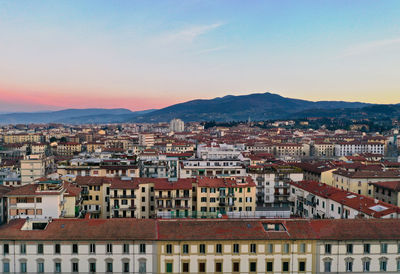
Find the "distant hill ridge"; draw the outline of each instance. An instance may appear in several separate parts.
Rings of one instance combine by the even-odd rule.
[[[254,120],[290,119],[310,117],[336,117],[357,118],[355,117],[367,118],[370,116],[391,116],[400,114],[400,105],[382,105],[357,102],[333,101],[312,101],[297,99],[283,97],[277,94],[267,92],[239,96],[229,95],[212,99],[199,99],[173,105],[157,110],[153,109],[149,110],[133,112],[127,109],[69,109],[58,111],[26,113],[12,113],[0,115],[0,123],[4,124],[29,123],[48,123],[52,122],[77,124],[88,123],[111,123],[134,122],[167,122],[174,118],[180,118],[186,122],[191,121],[234,121],[251,119]]]

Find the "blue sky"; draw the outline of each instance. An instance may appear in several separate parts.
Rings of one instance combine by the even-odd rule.
[[[131,1],[0,1],[0,108],[25,109],[41,109],[73,107],[125,107],[135,110],[160,107],[196,98],[210,98],[232,94],[245,94],[257,92],[273,92],[289,97],[316,100],[344,100],[383,103],[400,103],[400,1],[339,1],[231,1]]]

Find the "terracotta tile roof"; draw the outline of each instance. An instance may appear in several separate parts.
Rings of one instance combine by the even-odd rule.
[[[2,198],[2,197],[13,189],[12,187],[8,187],[6,186],[0,185],[0,198]]]
[[[111,178],[107,177],[103,177],[85,176],[77,176],[75,182],[77,184],[83,186],[100,186],[104,184],[110,184]]]
[[[192,185],[195,181],[195,179],[191,178],[187,179],[179,179],[175,182],[171,182],[166,179],[160,179],[156,181],[155,180],[154,189],[157,190],[178,190],[176,189],[183,190],[188,190],[192,189]]]
[[[376,201],[375,199],[355,193],[339,189],[319,182],[313,181],[302,181],[298,182],[288,182],[293,186],[300,188],[308,192],[321,197],[335,201],[350,208],[352,208],[363,213],[376,218],[380,218],[389,214],[396,213],[400,213],[400,208],[396,206],[380,201]],[[377,205],[381,206],[382,211],[377,211],[372,208]]]
[[[145,220],[141,219],[114,219],[110,220],[106,219],[53,219],[53,221],[48,224],[45,230],[20,230],[24,223],[24,220],[18,220],[12,221],[8,224],[0,226],[0,239],[51,240],[81,240],[85,241],[92,240],[113,240],[120,241],[121,239],[130,240],[141,239],[139,240],[155,239],[156,233],[156,221],[149,219]]]
[[[4,195],[7,196],[17,196],[21,195],[32,196],[54,195],[61,195],[59,194],[63,191],[62,190],[58,191],[37,191],[38,187],[38,185],[36,184],[29,184],[14,188],[13,189],[13,190]]]
[[[73,196],[77,197],[81,193],[82,189],[81,187],[75,185],[70,183],[71,182],[64,182],[64,187],[66,188],[66,192],[65,192],[64,196],[69,196],[69,197]]]
[[[400,181],[388,181],[384,182],[381,182],[369,183],[379,187],[389,189],[398,192],[400,192]]]
[[[350,178],[399,178],[400,180],[400,171],[396,170],[385,170],[387,171],[381,170],[364,170],[350,171],[342,169],[337,169],[339,170],[333,171],[333,174],[335,174]]]
[[[136,189],[138,188],[138,184],[132,180],[121,180],[117,178],[113,178],[110,180],[111,184],[110,189]]]

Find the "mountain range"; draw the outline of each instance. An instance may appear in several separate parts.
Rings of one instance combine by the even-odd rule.
[[[222,121],[247,120],[258,120],[289,119],[312,117],[338,117],[349,118],[388,117],[400,115],[400,105],[383,105],[358,102],[332,101],[310,101],[283,97],[269,92],[235,96],[231,95],[209,99],[199,99],[173,105],[158,110],[154,109],[134,112],[127,109],[70,109],[58,111],[44,112],[0,114],[0,124],[33,123],[48,123],[52,122],[77,124],[90,123],[110,123],[133,122],[166,122],[177,117],[185,121]]]

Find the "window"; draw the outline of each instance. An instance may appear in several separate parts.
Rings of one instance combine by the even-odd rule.
[[[182,246],[182,250],[183,254],[188,254],[189,252],[189,248],[188,244],[185,244]]]
[[[380,271],[387,271],[387,259],[383,258],[385,259],[380,259]]]
[[[143,254],[147,253],[146,252],[146,244],[142,244],[144,243],[140,244],[139,248],[140,246],[139,250],[140,248],[139,252]]]
[[[400,270],[400,259],[397,259],[397,268],[396,268],[399,273]]]
[[[26,254],[26,244],[21,244],[20,247],[20,253],[22,254]]]
[[[166,272],[168,273],[172,273],[173,268],[173,264],[171,263],[166,263]]]
[[[233,265],[232,270],[233,268],[233,272],[239,272],[239,262],[234,262]]]
[[[381,243],[381,253],[383,254],[387,253],[387,247],[388,247],[387,243]]]
[[[348,260],[347,262],[346,260],[346,272],[352,272],[353,270],[353,262],[352,260]]]
[[[250,262],[249,269],[250,267],[250,272],[256,272],[257,268],[257,266],[256,262]]]
[[[54,268],[54,272],[57,273],[61,273],[61,262],[55,262]]]
[[[267,247],[267,252],[269,253],[273,253],[273,244],[268,244]]]
[[[10,273],[10,265],[8,261],[4,261],[6,262],[3,262],[3,273]]]
[[[92,254],[95,254],[96,252],[96,245],[94,244],[90,244],[89,248],[89,252]]]
[[[96,263],[94,262],[90,262],[89,265],[89,272],[93,273],[96,272]]]
[[[124,262],[123,265],[123,272],[126,273],[130,272],[129,262]],[[140,273],[140,270],[139,271]]]
[[[55,244],[55,254],[60,254],[61,252],[61,248],[60,244]]]
[[[220,262],[216,262],[215,267],[215,272],[222,272],[222,263]]]
[[[148,271],[146,270],[147,268],[146,260],[140,260],[139,263],[139,273],[145,273]]]
[[[112,252],[112,244],[108,243],[106,248],[106,252],[111,254]]]
[[[331,254],[331,244],[325,244],[325,254]]]
[[[284,261],[283,263],[282,261],[282,271],[284,272],[288,272],[289,270],[289,262],[288,261]]]
[[[107,262],[106,265],[106,272],[113,272],[113,263],[111,262]]]
[[[78,244],[73,244],[72,247],[72,253],[74,254],[78,254]]]
[[[129,244],[123,244],[123,253],[125,254],[129,254]]]
[[[289,244],[285,243],[287,244],[283,244],[283,253],[289,253]]]
[[[324,271],[327,272],[331,272],[331,261],[325,261],[324,264]]]
[[[37,247],[37,253],[39,254],[43,254],[43,244],[38,244]]]
[[[347,244],[346,246],[346,250],[347,254],[352,254],[353,252],[353,244]]]
[[[306,244],[305,243],[301,243],[300,246],[299,250],[300,248],[300,253],[305,253],[306,251]]]
[[[370,260],[368,259],[363,259],[363,271],[366,272],[370,271]]]
[[[182,272],[189,272],[189,263],[185,262],[182,264]]]
[[[37,265],[37,272],[40,273],[44,273],[44,263],[42,262],[38,262]]]
[[[20,272],[22,273],[26,273],[27,271],[27,263],[25,262],[21,262],[20,265]]]
[[[273,262],[272,261],[268,261],[266,264],[266,272],[273,272]]]
[[[206,264],[204,262],[200,262],[202,263],[199,263],[199,272],[205,272],[206,270]]]
[[[216,244],[216,253],[217,253],[221,254],[222,252],[222,244]]]
[[[299,264],[299,271],[303,272],[306,271],[306,262],[304,261],[300,261]]]
[[[166,252],[167,254],[171,254],[172,252],[172,245],[171,244],[167,244],[166,247]]]
[[[239,244],[233,244],[233,253],[239,253]]]
[[[73,262],[72,265],[72,272],[79,272],[79,266],[78,262]]]
[[[206,253],[205,248],[206,250],[205,245],[206,244],[200,244],[199,247],[199,251],[201,254],[205,254]]]
[[[364,244],[364,252],[365,254],[369,254],[370,252],[370,244]]]

